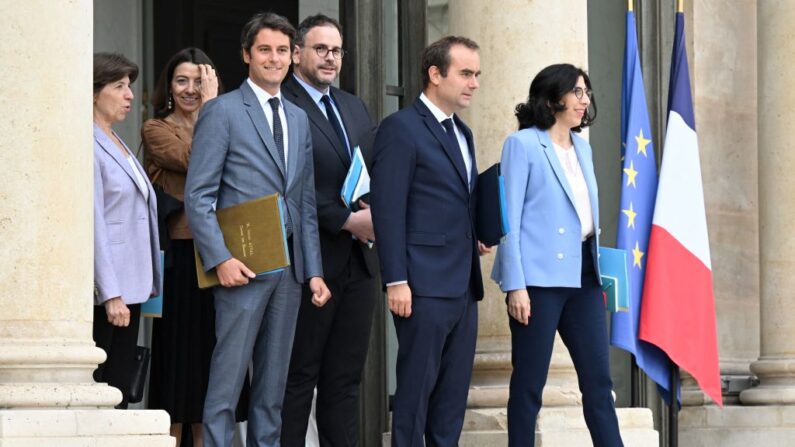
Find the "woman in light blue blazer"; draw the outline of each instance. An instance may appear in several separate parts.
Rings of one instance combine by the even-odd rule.
[[[596,110],[590,80],[584,71],[569,64],[557,64],[543,69],[532,81],[527,101],[515,107],[520,129],[508,137],[503,146],[501,169],[505,178],[510,232],[498,249],[492,277],[506,294],[512,340],[512,371],[508,409],[509,446],[533,446],[537,414],[540,409],[556,332],[559,332],[571,355],[578,377],[586,422],[595,446],[622,446],[612,395],[604,301],[601,293],[597,253],[599,230],[598,195],[590,144],[576,134],[594,121]]]
[[[133,95],[129,85],[137,78],[138,67],[120,54],[99,53],[94,55],[94,97],[93,101],[94,133],[94,315],[93,334],[96,345],[106,351],[107,359],[94,373],[95,381],[106,382],[122,391],[122,401],[117,407],[126,409],[131,385],[139,323],[140,304],[159,293],[160,277],[160,263],[155,194],[144,170],[126,145],[112,129],[112,125],[122,121],[130,111]]]

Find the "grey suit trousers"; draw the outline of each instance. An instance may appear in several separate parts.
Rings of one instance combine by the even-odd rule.
[[[204,443],[205,447],[232,446],[237,402],[251,359],[253,364],[248,421],[247,446],[279,446],[280,437],[282,405],[301,294],[301,285],[295,281],[292,269],[288,268],[282,272],[262,276],[244,286],[230,288],[218,287],[214,288],[216,315],[216,332],[217,342],[212,358],[208,388],[204,409]]]

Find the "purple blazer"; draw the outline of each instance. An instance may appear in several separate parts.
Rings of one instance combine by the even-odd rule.
[[[134,157],[135,164],[145,181],[149,192],[149,200],[145,200],[144,195],[137,185],[130,165],[114,142],[94,123],[94,276],[95,292],[94,305],[100,305],[112,298],[120,296],[126,304],[141,303],[160,293],[161,276],[155,193],[142,167]]]

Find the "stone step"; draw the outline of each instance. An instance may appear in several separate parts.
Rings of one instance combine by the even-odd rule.
[[[582,407],[569,406],[567,407],[544,407],[539,414],[536,435],[536,447],[563,447],[591,445],[591,439],[582,414]],[[465,415],[463,430],[459,443],[459,447],[487,447],[507,445],[507,410],[503,408],[493,409],[468,409]],[[653,428],[653,420],[651,410],[644,408],[618,408],[617,412],[622,438],[626,447],[659,447],[659,435]],[[391,440],[390,433],[385,433],[383,439],[383,446],[388,447]]]

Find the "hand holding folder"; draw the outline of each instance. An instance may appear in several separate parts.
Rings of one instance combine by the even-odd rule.
[[[340,196],[343,203],[347,208],[355,212],[360,210],[359,201],[364,199],[369,195],[370,189],[370,177],[360,147],[356,146],[353,151],[352,161],[341,189]],[[368,249],[373,247],[373,241],[367,240]],[[354,240],[357,237],[353,236]]]
[[[218,210],[216,216],[226,244],[232,256],[258,275],[278,272],[289,266],[290,262],[284,226],[282,198],[276,193]],[[206,272],[197,248],[195,254],[199,288],[207,288],[221,284],[214,268]]]

